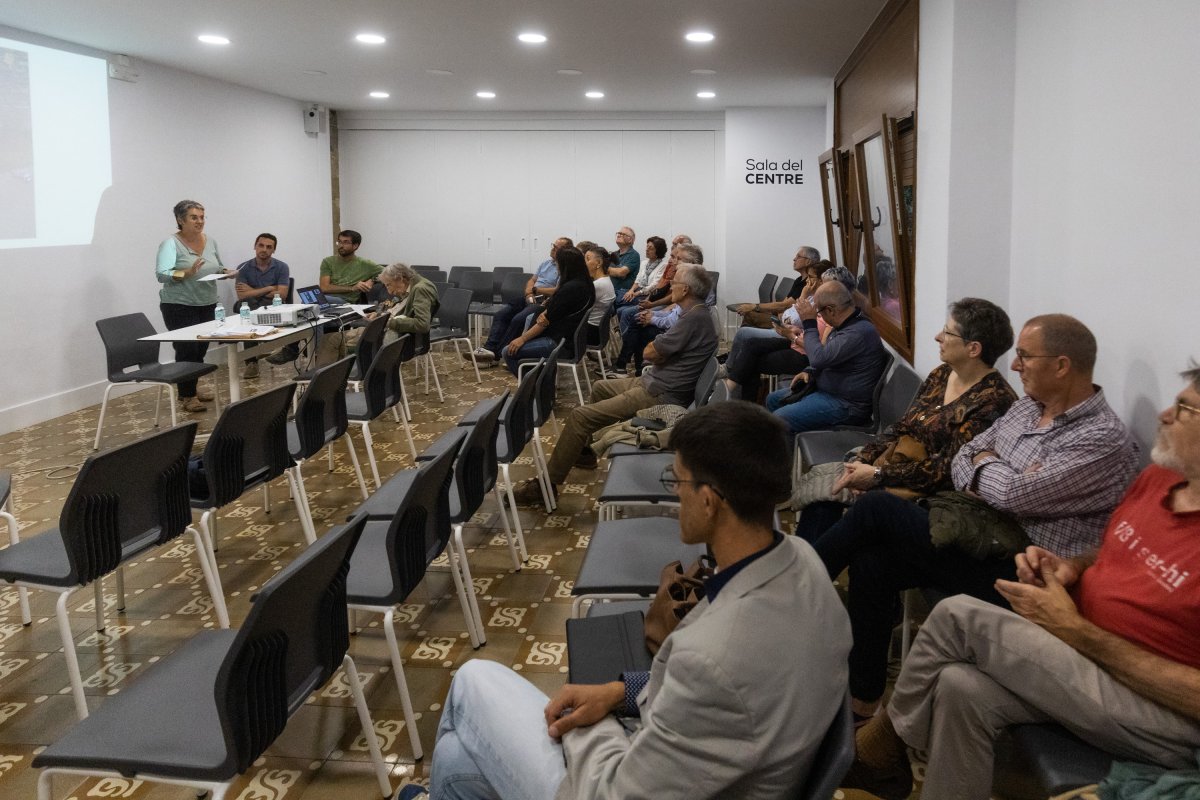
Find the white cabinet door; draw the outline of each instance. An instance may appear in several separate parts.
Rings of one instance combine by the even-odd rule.
[[[631,226],[638,237],[635,245],[644,258],[646,237],[659,235],[669,243],[675,234],[681,232],[671,227],[671,184],[675,176],[671,169],[671,133],[667,131],[627,131],[622,133],[622,154],[620,178],[621,206],[624,216],[623,224]],[[686,169],[696,169],[693,164]]]
[[[621,167],[622,161],[622,133],[618,131],[577,131],[576,136],[576,151],[574,179],[577,195],[577,239],[590,239],[610,250],[615,249],[615,233],[620,226],[627,224],[622,207]]]
[[[482,154],[481,131],[436,131],[436,148],[428,151],[425,158],[436,167],[432,185],[428,188],[415,185],[399,187],[399,191],[431,191],[437,220],[421,233],[421,237],[437,254],[435,260],[418,262],[438,265],[448,272],[451,265],[483,265],[485,254],[482,179]]]
[[[497,265],[526,266],[530,263],[531,239],[529,227],[528,131],[488,131],[482,133],[481,162],[484,250],[484,263],[479,265],[487,269]]]
[[[717,239],[716,210],[716,172],[712,169],[697,168],[697,165],[715,164],[715,134],[710,131],[671,131],[670,188],[666,205],[671,209],[671,229],[677,233],[685,233],[691,236],[694,242],[701,243],[706,250],[715,254]],[[706,259],[706,265],[719,271],[721,266],[712,259]]]
[[[575,133],[571,131],[533,131],[527,133],[525,140],[528,147],[527,178],[529,185],[529,202],[530,268],[535,267],[549,257],[549,250],[554,240],[564,236],[577,240],[576,221],[576,197],[578,189],[571,176],[575,160]]]

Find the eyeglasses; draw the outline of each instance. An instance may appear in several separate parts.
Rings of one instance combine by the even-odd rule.
[[[1175,416],[1177,419],[1181,417],[1183,411],[1187,411],[1194,415],[1200,415],[1200,407],[1193,406],[1177,399],[1174,404]]]
[[[616,237],[621,238],[633,238],[632,234],[620,232],[616,232]]]
[[[1014,351],[1015,358],[1014,359],[1014,364],[1018,361],[1024,362],[1031,359],[1048,358],[1059,358],[1055,355],[1041,354],[1040,355],[1030,354],[1018,349]]]
[[[966,342],[967,340],[962,335],[949,330],[947,327],[944,327],[941,332],[945,336],[950,336],[958,338]]]
[[[677,493],[679,484],[684,483],[689,483],[698,486],[708,486],[719,498],[724,499],[724,495],[709,482],[678,478],[675,474],[672,466],[667,466],[660,475],[660,483],[668,492]]]
[[[817,312],[823,314],[827,313],[831,314],[838,310],[839,306],[834,304],[828,304],[817,308]]]

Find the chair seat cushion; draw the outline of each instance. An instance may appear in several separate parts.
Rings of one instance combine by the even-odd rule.
[[[430,330],[429,337],[431,343],[436,342],[446,341],[454,339],[468,339],[469,335],[467,331],[461,328],[453,327],[443,327],[439,326]]]
[[[469,314],[488,316],[494,316],[510,305],[506,303],[482,303],[472,302],[469,308]]]
[[[803,464],[810,466],[842,461],[846,453],[852,449],[866,444],[872,439],[871,435],[862,432],[841,430],[807,432],[797,435],[797,446]]]
[[[1084,742],[1061,726],[1054,724],[1024,724],[1006,728],[997,740],[993,793],[1008,800],[1022,800],[1055,796],[1079,787],[1099,782],[1106,776],[1113,760],[1112,756]]]
[[[175,362],[164,364],[152,364],[133,371],[122,373],[113,373],[109,375],[109,381],[115,383],[147,381],[174,384],[195,379],[208,374],[217,370],[217,366],[213,364],[188,362]]]
[[[660,477],[664,469],[674,463],[674,453],[647,452],[636,456],[623,457],[612,460],[606,481],[599,498],[600,503],[628,501],[653,502],[677,502],[677,496],[661,485]]]
[[[237,629],[198,632],[168,656],[145,670],[116,695],[108,698],[85,719],[35,757],[35,767],[77,767],[93,770],[113,770],[126,775],[141,773],[204,780],[225,780],[236,775],[236,765],[230,754],[218,715],[212,682],[238,633]]]
[[[703,544],[682,544],[678,520],[664,517],[646,517],[598,523],[594,531],[572,590],[573,595],[596,594],[635,594],[652,595],[658,587],[662,567],[676,559],[688,565],[707,552]]]
[[[650,453],[673,453],[673,451],[667,450],[655,450],[648,448],[641,448],[636,445],[627,443],[616,443],[605,454],[607,458],[612,458],[630,455],[640,455]]]
[[[66,548],[60,530],[56,527],[25,539],[0,551],[0,579],[65,587],[74,585],[78,582],[73,578]]]
[[[347,603],[355,605],[388,606],[404,599],[396,584],[396,576],[386,555],[386,544],[390,520],[368,520],[352,555],[350,570],[347,580]]]

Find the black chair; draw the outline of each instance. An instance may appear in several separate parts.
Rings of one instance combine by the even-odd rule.
[[[793,278],[783,277],[780,281],[775,290],[773,298],[776,302],[785,300],[789,295],[792,290],[796,280]]]
[[[217,370],[216,365],[204,363],[178,362],[164,364],[158,361],[160,343],[139,341],[143,337],[153,335],[157,332],[143,313],[133,313],[97,320],[95,324],[105,347],[109,383],[104,392],[93,450],[98,450],[111,390],[118,385],[134,383],[155,386],[158,390],[155,413],[155,428],[159,425],[162,390],[166,389],[169,397],[172,428],[177,424],[177,388],[179,383],[198,379]]]
[[[76,588],[94,584],[97,626],[103,632],[102,577],[121,568],[123,563],[188,531],[192,534],[197,556],[222,629],[230,626],[209,537],[191,526],[188,499],[188,458],[198,424],[188,423],[94,455],[85,460],[63,507],[57,527],[0,550],[0,579],[17,585],[57,592],[56,615],[77,712],[81,720],[89,714],[68,614],[67,602]],[[118,609],[124,609],[123,581],[118,581]]]
[[[402,404],[399,370],[405,348],[410,345],[411,339],[407,333],[383,347],[376,354],[363,379],[361,392],[345,392],[348,420],[361,426],[365,445],[376,489],[381,485],[374,451],[370,423],[387,410]],[[401,418],[413,459],[418,457],[407,414],[403,413]]]
[[[390,519],[368,519],[351,561],[347,582],[347,605],[352,610],[383,614],[383,626],[415,760],[423,756],[396,636],[394,620],[396,605],[404,601],[424,577],[429,563],[445,548],[448,533],[441,530],[449,518],[448,502],[452,468],[466,431],[434,459],[421,465],[409,483]]]
[[[414,267],[414,270],[435,284],[443,284],[448,283],[448,276],[446,271],[434,267],[424,268],[418,268]]]
[[[362,326],[362,331],[355,346],[354,355],[354,368],[348,377],[348,381],[351,388],[356,390],[375,354],[382,345],[387,329],[387,323],[388,319],[386,315],[381,315],[373,319],[365,322]],[[322,368],[318,368],[302,372],[293,378],[294,382],[301,386],[311,381],[315,373]]]
[[[469,272],[481,272],[483,267],[475,266],[465,266],[457,265],[451,267],[447,280],[451,286],[460,287],[460,282],[463,275]]]
[[[757,296],[759,304],[764,303],[771,302],[774,294],[774,289],[780,277],[771,273],[764,274],[764,276],[757,289]]]
[[[604,355],[610,341],[612,330],[612,319],[616,312],[615,303],[606,310],[599,324],[598,333],[599,340],[597,344],[588,344],[585,351],[596,353],[601,379],[608,379]]]
[[[12,480],[11,471],[0,471],[0,518],[6,522],[9,533],[9,545],[15,545],[20,542],[19,533],[19,524],[9,508],[9,502],[11,498]],[[25,627],[32,624],[31,612],[28,600],[28,590],[24,587],[19,587],[18,591],[22,622]]]
[[[439,324],[430,330],[429,335],[431,346],[445,342],[453,343],[457,356],[460,352],[459,342],[465,343],[475,371],[477,385],[482,382],[477,363],[473,354],[473,346],[469,329],[469,308],[472,296],[470,290],[459,288],[447,288],[442,298],[438,316]]]
[[[572,373],[580,406],[586,404],[583,387],[579,379],[580,372],[582,372],[590,395],[590,378],[584,363],[587,347],[587,320],[592,304],[588,303],[584,308],[571,316],[567,321],[566,326],[572,333],[571,338],[562,340],[566,347],[556,348],[557,355],[556,364],[570,368]],[[518,376],[526,369],[537,363],[538,359],[524,359],[518,362]],[[534,317],[527,318],[527,325],[532,324]]]
[[[494,315],[494,283],[495,279],[492,273],[480,271],[470,271],[462,273],[458,277],[457,288],[470,291],[472,296],[469,312],[472,320],[471,329],[475,337],[481,336],[484,323],[482,317]]]
[[[547,459],[541,441],[541,430],[549,420],[554,419],[554,406],[557,390],[557,372],[560,355],[566,343],[561,341],[551,352],[544,362],[534,395],[534,410],[531,442],[533,447],[535,467],[547,513],[552,513],[557,506],[556,499],[549,479]]]
[[[1108,774],[1115,757],[1085,742],[1057,723],[1011,725],[1002,731],[994,746],[993,795],[1004,800],[1042,800],[1060,795],[1077,788],[1100,782]]]
[[[493,279],[493,300],[498,303],[503,301],[502,287],[505,277],[509,275],[524,275],[524,269],[521,267],[505,266],[497,266],[492,269]]]
[[[432,359],[430,333],[426,332],[413,332],[404,335],[408,337],[402,353],[398,375],[401,395],[401,406],[393,408],[393,416],[396,422],[400,422],[401,407],[407,420],[412,418],[403,371],[404,364],[413,363],[414,377],[419,377],[421,369],[424,368],[424,393],[428,396],[431,373],[440,403],[445,401],[436,367]]]
[[[305,505],[307,522],[312,525],[312,515],[303,480],[302,465],[325,447],[329,447],[329,470],[333,471],[332,443],[342,438],[345,442],[364,501],[368,496],[368,491],[354,447],[348,433],[348,421],[345,397],[347,380],[355,361],[354,357],[348,357],[317,370],[303,395],[299,399],[293,419],[287,422],[288,449],[296,463],[293,469],[301,500]],[[315,539],[315,530],[306,530],[310,543]]]
[[[173,784],[210,792],[218,800],[224,797],[233,779],[249,768],[283,731],[290,717],[342,667],[354,699],[382,796],[390,797],[391,785],[354,661],[348,653],[346,578],[349,559],[366,521],[361,517],[307,549],[269,581],[254,597],[246,620],[239,630],[202,631],[158,662],[34,758],[32,766],[44,770],[39,777],[39,798],[49,800],[55,774],[110,776]]]
[[[855,742],[850,693],[848,692],[824,736],[814,760],[804,781],[803,789],[798,795],[798,800],[828,800],[833,797],[855,758]]]
[[[672,517],[642,517],[620,520],[601,520],[596,525],[571,591],[573,598],[572,617],[581,617],[586,605],[605,600],[643,600],[654,595],[658,587],[662,568],[674,560],[689,565],[707,552],[704,544],[686,544],[681,541],[679,520]]]

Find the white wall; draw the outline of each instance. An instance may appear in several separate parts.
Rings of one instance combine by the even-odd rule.
[[[802,108],[739,108],[727,110],[724,176],[726,200],[726,246],[722,281],[725,298],[753,300],[764,272],[791,277],[792,258],[799,246],[810,245],[828,256],[819,171],[819,157],[827,148],[827,115],[825,107]],[[747,178],[763,172],[778,175],[802,172],[803,183],[772,184],[747,182]],[[747,166],[748,160],[758,163],[769,161],[777,167],[760,170]],[[783,169],[785,162],[801,165],[802,169]]]
[[[1144,445],[1153,440],[1154,412],[1168,404],[1181,385],[1176,373],[1200,353],[1195,334],[1195,301],[1200,295],[1200,273],[1192,262],[1190,224],[1200,217],[1200,159],[1193,134],[1200,128],[1200,85],[1195,80],[1194,32],[1200,29],[1200,5],[1186,0],[1141,4],[1071,0],[1055,3],[1019,0],[986,4],[964,0],[924,0],[921,11],[918,274],[918,367],[928,370],[936,354],[929,340],[942,321],[946,302],[964,294],[1007,294],[1007,309],[1016,324],[1039,313],[1064,312],[1077,316],[1095,332],[1100,348],[1095,380]]]
[[[159,329],[163,329],[153,271],[156,246],[175,230],[171,209],[179,199],[192,198],[206,205],[207,232],[219,242],[223,258],[234,265],[252,256],[253,237],[264,229],[280,237],[279,257],[290,263],[298,280],[315,279],[320,258],[332,252],[328,139],[304,134],[300,103],[143,62],[137,82],[108,81],[113,183],[101,200],[91,245],[0,251],[0,275],[5,276],[4,308],[5,334],[0,340],[0,368],[6,377],[0,410],[0,432],[5,432],[99,402],[106,377],[104,353],[93,323],[99,318],[142,310]],[[0,34],[10,38],[103,56],[90,50],[0,27]],[[169,347],[163,347],[162,358],[173,359]]]

